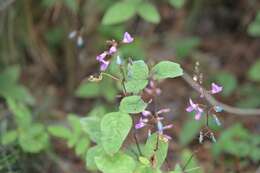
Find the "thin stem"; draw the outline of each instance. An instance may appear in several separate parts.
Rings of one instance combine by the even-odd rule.
[[[209,124],[209,111],[207,111],[206,116],[206,125],[208,128]]]
[[[134,137],[135,143],[140,156],[144,156],[143,155],[141,151],[140,147],[136,133],[135,129],[133,135]]]
[[[188,159],[186,163],[183,167],[183,171],[185,171],[186,168],[191,161],[194,156],[194,153],[192,153],[192,154],[189,159]]]
[[[118,78],[110,74],[103,72],[101,72],[101,75],[104,75],[113,79],[117,81],[121,81],[120,82],[122,81]]]

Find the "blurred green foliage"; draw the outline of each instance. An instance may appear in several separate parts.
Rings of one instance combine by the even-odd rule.
[[[249,131],[240,124],[235,124],[229,128],[222,132],[222,133],[219,138],[217,143],[214,144],[212,150],[214,155],[218,157],[221,153],[225,153],[242,158],[250,158],[252,161],[257,162],[260,160],[260,137],[259,135],[250,133]]]
[[[255,37],[259,37],[260,35],[260,11],[258,11],[255,18],[253,22],[252,21],[248,27],[248,34]]]

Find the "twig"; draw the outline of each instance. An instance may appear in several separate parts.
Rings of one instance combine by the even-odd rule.
[[[223,110],[229,113],[238,115],[239,116],[259,116],[260,114],[260,109],[246,108],[239,108],[228,105],[223,103],[216,100],[213,96],[206,92],[204,92],[204,96],[207,101],[212,105],[217,105],[223,108]],[[184,73],[182,77],[190,86],[198,92],[201,92],[201,88],[190,76],[190,75],[185,72]],[[203,87],[202,90],[205,90]]]

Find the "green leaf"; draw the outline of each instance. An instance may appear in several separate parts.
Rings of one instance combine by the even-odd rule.
[[[144,111],[147,106],[147,103],[144,102],[140,96],[128,96],[126,97],[125,97],[121,100],[119,108],[122,112],[131,113],[139,113],[143,111]]]
[[[181,164],[176,164],[175,167],[174,171],[169,172],[171,173],[183,173],[182,169],[180,165]]]
[[[134,16],[136,12],[134,3],[128,2],[118,2],[114,4],[113,4],[106,12],[102,20],[102,24],[107,25],[117,24],[125,21],[129,19]]]
[[[76,91],[76,96],[84,98],[89,98],[96,97],[100,95],[99,83],[91,82],[87,82],[82,84],[81,84],[77,90]]]
[[[97,157],[105,155],[105,153],[103,147],[99,145],[97,145],[95,146],[90,148],[87,152],[86,161],[86,165],[87,169],[92,170],[97,170],[97,167],[95,161],[95,157]]]
[[[75,114],[69,114],[68,117],[68,121],[71,127],[72,131],[71,134],[72,132],[73,136],[72,134],[68,141],[68,146],[71,147],[75,146],[79,139],[81,135],[81,127],[80,118]]]
[[[260,59],[256,60],[256,61],[250,68],[248,74],[250,79],[254,81],[260,81],[260,74],[259,76],[260,72]]]
[[[89,148],[90,142],[88,138],[81,138],[76,145],[76,146],[75,150],[77,155],[80,156],[84,156],[88,148]]]
[[[102,145],[106,153],[110,154],[114,154],[119,151],[120,148],[128,134],[132,126],[132,120],[130,116],[128,114],[120,112],[111,112],[113,113],[109,113],[104,116],[101,122],[101,139]]]
[[[43,125],[39,124],[34,124],[29,126],[31,127],[29,128],[25,131],[23,131],[19,134],[18,139],[19,143],[23,150],[23,151],[31,153],[37,153],[41,151],[47,147],[48,143],[48,135],[45,131]]]
[[[81,121],[80,119],[82,130],[88,134],[91,140],[97,143],[101,142],[100,141],[100,138],[101,134],[100,125],[101,119],[99,117],[95,116],[89,116],[91,117],[81,118]]]
[[[182,76],[183,72],[183,71],[179,64],[169,61],[161,61],[152,68],[152,72],[154,75],[155,79],[162,79],[169,78],[173,78],[177,77]]]
[[[154,23],[156,24],[160,22],[160,15],[156,7],[152,4],[148,2],[145,2],[141,3],[138,7],[138,13],[140,16],[141,17],[145,20],[149,22]]]
[[[173,7],[178,8],[182,8],[184,6],[185,2],[185,0],[169,0],[169,2]]]
[[[185,170],[188,172],[195,173],[203,173],[203,169],[200,167],[198,162],[196,158],[196,156],[193,156],[188,165],[187,165]],[[186,149],[182,151],[181,156],[181,160],[183,165],[187,163],[188,159],[189,160],[193,153],[190,150]]]
[[[95,162],[99,170],[103,172],[104,173],[133,173],[135,166],[136,165],[134,160],[129,156],[125,154],[119,153],[118,153],[113,156],[103,156],[95,157]]]
[[[2,135],[1,140],[1,141],[3,145],[7,145],[13,143],[17,138],[17,132],[15,130],[11,130],[7,132]]]
[[[194,138],[194,136],[195,138],[197,134],[198,136],[199,131],[203,124],[202,123],[204,122],[200,121],[197,121],[193,119],[191,119],[187,121],[182,128],[180,133],[179,136],[180,142],[182,145],[186,145],[190,143]]]
[[[216,80],[218,83],[219,84],[223,86],[224,88],[223,92],[221,93],[225,96],[229,96],[236,88],[237,86],[237,81],[236,77],[232,74],[227,72],[221,72],[216,75]]]
[[[136,61],[134,61],[133,64],[129,65],[128,67],[128,71],[127,82],[125,83],[126,91],[129,92],[137,93],[141,90],[145,88],[148,83],[149,70],[147,65],[146,65],[144,61],[140,60]]]
[[[76,0],[63,0],[66,6],[73,11],[76,12],[78,8],[78,5]]]
[[[14,115],[16,123],[20,128],[25,128],[23,129],[29,128],[32,121],[32,116],[30,110],[22,103],[16,101],[12,99],[8,98],[7,101],[8,107],[10,110]]]
[[[146,143],[145,146],[144,152],[144,156],[150,160],[151,157],[154,153],[155,150],[156,167],[158,168],[161,167],[161,166],[166,158],[168,150],[168,142],[161,140],[157,133],[154,133],[148,138]],[[157,151],[156,149],[157,147]]]
[[[62,127],[64,126],[56,125],[52,125],[48,127],[48,132],[52,135],[59,138],[67,139],[72,135],[68,128]]]
[[[231,127],[227,129],[222,133],[217,142],[213,145],[212,150],[214,156],[217,156],[222,152],[228,153],[234,155],[238,157],[245,157],[249,155],[251,148],[250,143],[250,139],[251,137],[249,132],[240,124],[236,124]]]

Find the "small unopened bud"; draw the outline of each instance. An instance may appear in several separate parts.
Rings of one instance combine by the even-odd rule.
[[[69,39],[73,39],[75,36],[76,38],[77,32],[76,30],[72,31],[71,31],[68,36]]]
[[[116,64],[121,65],[122,64],[122,60],[120,56],[118,55],[116,59]]]
[[[201,143],[202,145],[203,141],[203,133],[204,132],[200,131],[199,139],[199,143]]]
[[[216,112],[222,112],[223,110],[224,109],[220,106],[214,106],[215,113]]]
[[[77,45],[80,49],[84,44],[84,41],[82,37],[83,36],[78,36],[77,41]]]
[[[216,140],[213,133],[211,131],[210,135],[212,142],[216,143]]]
[[[213,117],[215,121],[218,126],[221,126],[221,123],[217,116],[214,114],[213,113]]]

